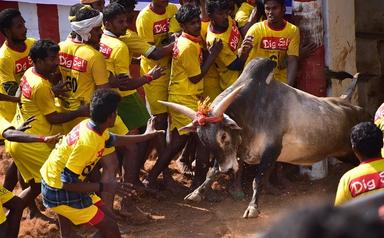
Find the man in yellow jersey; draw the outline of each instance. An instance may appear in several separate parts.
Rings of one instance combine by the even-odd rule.
[[[97,10],[101,12],[103,11],[105,4],[105,0],[80,0],[81,5],[82,4],[91,6],[92,8]]]
[[[60,69],[63,80],[65,80],[70,89],[69,95],[61,99],[61,105],[63,110],[70,111],[75,110],[80,106],[82,102],[89,103],[92,95],[96,88],[100,88],[119,87],[129,80],[126,76],[118,77],[118,80],[113,80],[113,86],[108,82],[116,77],[112,75],[108,76],[108,72],[106,68],[106,63],[103,54],[99,52],[100,44],[100,39],[103,33],[101,29],[103,15],[96,10],[88,8],[81,8],[77,13],[74,21],[71,22],[71,27],[75,34],[75,38],[66,40],[60,43]],[[104,155],[112,158],[106,163],[101,163],[103,168],[102,181],[112,181],[116,179],[116,174],[118,162],[114,147],[106,149]],[[118,115],[115,125],[111,130],[114,133],[124,135],[128,133],[128,129]],[[82,120],[86,118],[81,118],[70,122],[63,125],[65,133],[69,131]],[[113,198],[108,193],[101,194],[108,205],[112,210]],[[127,157],[127,151],[123,152],[125,157]]]
[[[127,28],[126,34],[120,37],[120,38],[127,46],[129,50],[130,57],[135,56],[140,56],[142,55],[152,60],[159,60],[164,57],[166,57],[171,55],[174,42],[164,46],[160,46],[152,45],[145,41],[143,38],[139,37],[137,33]],[[127,21],[128,24],[132,22],[135,18],[136,14],[134,10],[137,3],[135,0],[111,0],[110,3],[118,3],[124,7],[126,11]],[[173,29],[176,30],[178,29]]]
[[[375,114],[374,121],[374,122],[380,129],[384,134],[384,102],[377,110]],[[382,157],[384,157],[384,145],[381,152]],[[384,142],[384,137],[383,140]]]
[[[23,203],[21,199],[5,188],[0,185],[0,234],[4,237],[8,237],[15,238],[18,236],[19,228],[23,210]],[[22,132],[30,128],[30,124],[35,118],[31,118],[24,122],[22,126],[16,129],[12,124],[7,121],[4,117],[0,116],[0,138],[3,138],[9,141],[14,141],[27,143],[38,142],[51,143],[55,143],[62,137],[57,135],[53,136],[42,136],[27,134]],[[3,208],[10,210],[7,216],[5,212]]]
[[[91,114],[91,118],[83,121],[73,128],[71,132],[60,141],[47,160],[41,169],[42,181],[42,193],[44,205],[58,214],[60,223],[66,220],[70,220],[74,225],[89,224],[98,229],[98,235],[109,238],[120,237],[119,229],[113,215],[103,205],[103,201],[94,194],[90,193],[101,192],[106,192],[111,194],[118,193],[124,197],[132,194],[131,186],[127,183],[109,182],[110,183],[103,182],[97,183],[84,181],[92,170],[98,161],[106,158],[102,158],[105,147],[118,146],[134,143],[144,142],[160,133],[164,133],[164,131],[157,131],[153,129],[153,125],[149,123],[146,133],[142,135],[122,136],[110,133],[108,129],[114,125],[117,114],[117,107],[121,98],[118,93],[109,89],[100,89],[95,91],[90,107]],[[61,229],[62,237],[72,234],[70,230]]]
[[[262,19],[264,13],[264,9],[263,4],[260,0],[248,0],[244,2],[243,2],[240,7],[236,13],[235,18],[234,18],[237,23],[238,26],[242,36],[245,37],[246,34],[249,28],[258,21]]]
[[[219,0],[208,0],[206,3],[207,13],[211,21],[208,28],[206,41],[208,47],[212,45],[215,40],[220,39],[223,43],[223,48],[215,61],[215,64],[220,76],[220,87],[222,91],[232,85],[238,78],[244,66],[244,64],[247,58],[252,45],[252,37],[248,37],[244,39],[243,44],[241,41],[241,35],[236,25],[236,23],[232,18],[228,16],[228,9],[229,7],[227,1]]]
[[[100,52],[102,52],[106,60],[107,69],[109,73],[115,76],[124,76],[130,78],[125,84],[120,86],[118,91],[122,98],[118,106],[118,114],[130,131],[135,129],[144,131],[148,120],[150,117],[144,103],[138,94],[136,89],[161,77],[164,68],[160,66],[156,66],[145,75],[136,79],[131,78],[129,70],[130,63],[129,58],[129,50],[127,46],[119,37],[125,34],[127,30],[126,11],[124,7],[117,3],[112,3],[105,8],[103,12],[104,32],[101,38],[100,45]],[[124,169],[124,181],[134,184],[136,186],[142,186],[139,176],[140,168],[146,153],[147,143],[142,143],[137,145],[135,144],[124,147],[129,150],[126,154],[130,157],[124,159],[122,162]],[[127,207],[127,203],[123,198],[120,212],[124,213]]]
[[[19,107],[14,120],[16,125],[20,125],[29,118],[33,116],[37,119],[31,122],[32,128],[25,133],[31,134],[54,135],[61,132],[61,124],[75,118],[89,114],[89,108],[85,106],[75,111],[58,113],[54,100],[54,95],[51,89],[52,85],[50,81],[52,73],[56,72],[59,62],[59,46],[51,41],[47,40],[42,40],[35,43],[30,50],[30,56],[35,66],[26,71],[22,78],[20,83],[21,95]],[[42,165],[48,157],[53,147],[49,145],[40,143],[32,143],[28,144],[15,142],[10,142],[7,146],[23,179],[31,187],[24,190],[20,196],[26,204],[34,200],[36,196],[40,194],[40,181],[41,177],[39,171]]]
[[[252,59],[257,57],[268,58],[276,62],[276,66],[274,70],[274,75],[275,79],[293,86],[295,83],[298,65],[298,61],[300,40],[299,28],[284,20],[285,6],[283,0],[264,0],[265,13],[268,20],[254,24],[248,31],[247,36],[253,36],[253,48],[248,57],[247,63]]]
[[[32,66],[32,61],[28,55],[31,47],[35,40],[31,38],[26,37],[27,30],[25,26],[25,22],[18,9],[5,9],[0,12],[0,31],[6,39],[0,49],[0,93],[6,94],[12,96],[14,96],[18,88],[19,83],[22,76],[27,69]],[[18,180],[16,164],[12,162],[7,171],[4,182],[4,187],[12,191],[16,185]],[[0,101],[0,111],[2,116],[8,121],[12,121],[16,111],[16,103],[8,101]],[[38,211],[36,207],[31,207],[31,216],[33,217]]]
[[[373,122],[362,122],[352,128],[351,137],[351,142],[354,153],[360,161],[360,165],[350,170],[342,176],[339,183],[335,200],[335,205],[340,205],[345,203],[348,201],[358,197],[362,197],[369,194],[379,192],[384,192],[384,160],[381,155],[381,149],[383,146],[383,133]]]
[[[202,100],[203,88],[203,76],[207,73],[209,68],[214,62],[222,47],[222,41],[214,42],[210,49],[210,53],[203,62],[203,51],[201,47],[201,39],[200,35],[201,29],[200,10],[197,6],[190,4],[185,4],[176,12],[176,18],[183,30],[181,35],[177,40],[173,50],[168,101],[184,105],[196,111],[197,111],[198,100]],[[185,145],[190,134],[185,131],[179,131],[182,127],[190,123],[192,120],[181,113],[173,110],[169,111],[171,124],[169,129],[171,133],[170,142],[164,151],[159,155],[159,159],[149,173],[147,179],[149,185],[154,185],[158,176],[175,156]],[[196,149],[197,154],[196,167],[196,178],[205,178],[205,175],[201,176],[201,174],[207,174],[205,170],[209,168],[208,163],[209,154],[198,140],[198,145]]]
[[[0,49],[0,93],[6,94],[14,96],[17,90],[21,77],[28,68],[32,66],[32,61],[28,55],[31,47],[35,41],[34,39],[26,37],[27,30],[25,26],[25,22],[19,11],[15,9],[6,9],[0,12],[0,32],[5,36],[6,40]],[[0,109],[1,113],[8,121],[12,121],[13,118],[16,111],[16,104],[11,102],[0,102]]]
[[[168,4],[169,0],[154,0],[146,7],[140,11],[136,21],[136,26],[138,34],[143,40],[152,45],[159,46],[165,45],[168,40],[170,32],[175,31],[174,27],[178,25],[175,22],[174,16],[177,10],[176,4]],[[169,71],[170,65],[170,57],[164,57],[159,60],[153,60],[146,57],[142,57],[141,62],[141,75],[148,73],[155,65],[160,65],[168,68],[165,75],[156,81],[146,85],[144,87],[146,98],[151,114],[156,116],[155,122],[158,129],[165,129],[167,126],[167,108],[156,101],[161,100],[167,100],[168,98]]]

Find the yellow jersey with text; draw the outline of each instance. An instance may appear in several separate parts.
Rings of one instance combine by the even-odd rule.
[[[136,21],[136,25],[138,36],[142,38],[142,40],[148,43],[156,46],[160,46],[169,44],[164,42],[168,37],[171,30],[171,19],[173,19],[177,9],[176,5],[169,3],[164,14],[157,14],[151,9],[150,4],[140,11]],[[159,84],[160,85],[164,84],[168,84],[169,80],[170,66],[170,57],[164,57],[159,60],[151,60],[146,57],[142,57],[140,65],[142,75],[148,73],[154,66],[159,65],[167,67],[166,74],[160,78],[150,83],[153,85]],[[176,26],[176,23],[172,24]],[[173,23],[175,20],[172,20]]]
[[[73,173],[77,175],[79,180],[83,181],[92,170],[93,168],[103,155],[106,141],[110,138],[108,129],[101,133],[95,129],[90,119],[86,119],[73,128],[67,135],[60,140],[40,170],[41,175],[46,184],[51,187],[61,189],[62,185],[61,175],[65,168],[69,169]]]
[[[58,131],[58,126],[53,125],[48,122],[45,116],[50,114],[56,112],[55,97],[51,89],[51,84],[48,79],[41,75],[36,72],[34,68],[29,68],[25,73],[20,82],[21,96],[18,110],[15,117],[17,125],[21,124],[24,121],[33,116],[37,119],[31,122],[31,128],[25,132],[29,134],[46,135],[52,135]]]
[[[204,92],[203,97],[209,97],[212,102],[222,91],[220,87],[220,81],[219,79],[220,77],[218,73],[217,69],[215,65],[212,65],[204,77],[204,82],[203,80],[204,86]],[[201,21],[201,37],[203,41],[202,45],[205,49],[206,47],[206,38],[209,25],[210,21]]]
[[[49,81],[35,72],[34,68],[30,68],[25,73],[20,82],[21,94],[20,102],[13,123],[18,126],[33,115],[37,119],[30,123],[31,127],[24,133],[39,135],[54,135],[62,131],[61,125],[52,125],[47,121],[46,116],[56,111],[56,109],[53,92],[51,90],[51,85]],[[43,143],[30,143],[6,142],[6,147],[10,153],[19,171],[25,182],[27,182],[33,179],[35,182],[39,183],[41,179],[41,176],[39,172],[40,168],[48,157],[53,147],[51,144]]]
[[[129,71],[130,61],[129,51],[127,45],[122,41],[118,38],[104,34],[103,34],[100,41],[100,52],[103,54],[106,61],[107,70],[114,75],[118,75],[122,74],[126,75],[130,75]],[[136,92],[136,90],[132,90],[122,91],[117,89],[121,96],[127,96],[132,94]]]
[[[277,63],[274,72],[274,77],[282,82],[287,83],[287,56],[299,56],[300,35],[298,27],[295,26],[289,22],[285,22],[285,27],[281,30],[277,30],[273,29],[269,26],[267,20],[255,24],[247,31],[247,36],[253,36],[253,47],[248,57],[246,65],[251,59],[258,57],[263,58],[269,58]]]
[[[60,58],[60,70],[63,78],[67,83],[67,85],[70,89],[69,96],[66,98],[60,101],[62,107],[67,110],[74,111],[78,109],[82,102],[89,103],[96,86],[97,85],[103,85],[108,83],[108,72],[106,69],[106,63],[104,57],[100,52],[89,45],[82,43],[73,42],[72,40],[68,39],[60,43],[60,50],[59,54]]]
[[[227,68],[231,63],[237,59],[237,51],[240,46],[242,41],[240,31],[239,31],[235,21],[230,17],[228,17],[229,24],[227,30],[223,32],[215,32],[211,24],[209,25],[206,40],[207,46],[211,46],[216,39],[222,39],[223,47],[215,61],[216,67],[220,76],[220,84],[221,90],[224,90],[233,84],[237,79],[241,72],[240,71],[230,70]]]
[[[384,102],[377,110],[375,114],[374,121],[374,122],[379,129],[384,133]],[[381,152],[382,156],[383,158],[384,156],[384,147],[383,147]],[[384,139],[383,137],[383,141],[384,143]]]
[[[26,48],[22,53],[8,46],[6,41],[1,47],[0,50],[0,93],[11,95],[15,95],[21,78],[26,70],[32,66],[33,62],[29,56],[29,52],[32,46],[35,42],[35,39],[27,38],[25,41]],[[0,109],[1,113],[7,120],[11,121],[15,115],[16,109],[16,104],[11,102],[0,101]]]
[[[201,38],[193,36],[183,32],[181,36],[177,40],[176,44],[174,45],[173,52],[171,68],[171,72],[169,88],[169,94],[178,95],[176,94],[187,95],[198,95],[203,93],[203,80],[201,80],[196,84],[191,82],[189,78],[199,75],[201,72],[201,66],[203,58],[201,45]]]
[[[345,173],[340,180],[336,194],[335,205],[340,205],[352,199],[357,197],[361,197],[375,192],[384,191],[384,158],[375,158],[363,162],[358,166]]]

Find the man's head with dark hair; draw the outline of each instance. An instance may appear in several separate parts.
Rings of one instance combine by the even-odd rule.
[[[165,11],[165,10],[169,3],[169,0],[152,0],[152,4],[151,2],[152,6],[153,6],[157,9],[161,9]]]
[[[121,100],[121,96],[117,92],[110,89],[97,89],[94,93],[90,105],[90,112],[91,118],[95,123],[100,124],[107,123],[106,127],[113,127],[116,118],[117,110],[118,105]]]
[[[282,6],[285,6],[285,1],[283,0],[264,0],[264,4],[268,3],[266,2],[274,1],[278,3]]]
[[[89,38],[86,42],[87,44],[92,45],[95,49],[99,49],[99,45],[101,36],[103,32],[102,31],[101,26],[102,28],[102,22],[99,23],[101,24],[96,26],[89,32],[90,36]],[[75,18],[77,19],[73,22],[77,22],[93,18],[102,14],[98,11],[94,9],[86,7],[83,7],[77,12]],[[83,40],[80,35],[76,33],[76,37],[80,40]]]
[[[80,21],[92,18],[97,16],[101,13],[100,12],[94,9],[85,7],[86,8],[80,8],[77,12],[75,16],[76,17],[76,21]]]
[[[44,75],[48,75],[56,71],[59,64],[59,57],[58,55],[60,48],[57,44],[50,40],[39,40],[31,47],[29,55],[31,58],[34,64],[35,68],[37,72]]]
[[[26,40],[26,36],[27,30],[25,26],[25,21],[21,15],[20,11],[16,9],[8,8],[9,9],[5,9],[0,12],[0,32],[6,37],[8,41],[11,41],[17,43],[23,42]]]
[[[330,237],[335,238],[357,238],[364,237],[377,238],[382,237],[384,230],[384,226],[383,221],[374,216],[366,217],[361,213],[357,213],[344,208],[328,206],[324,206],[320,207],[301,209],[290,214],[284,218],[279,222],[271,227],[271,230],[264,235],[263,238],[326,238]]]
[[[137,3],[137,1],[135,0],[110,0],[110,3],[117,3],[123,6],[124,7],[127,19],[127,23],[132,22],[134,22],[135,18],[136,15],[134,10]]]
[[[201,26],[200,12],[200,8],[197,6],[193,4],[185,4],[180,7],[176,13],[176,19],[180,24],[182,28],[183,32],[197,37],[200,36]]]
[[[105,7],[103,14],[103,22],[106,30],[110,31],[118,37],[119,37],[125,34],[128,28],[128,26],[125,8],[121,5],[117,3],[112,3]]]
[[[220,31],[224,31],[228,28],[229,24],[228,19],[229,5],[227,1],[225,0],[207,0],[206,3],[206,8],[208,15],[215,30]]]
[[[137,0],[110,0],[111,5],[113,3],[117,3],[123,6],[127,12],[133,12],[137,3]]]
[[[82,4],[91,6],[92,8],[101,12],[102,11],[103,11],[105,3],[105,0],[80,0],[80,4],[81,2]]]
[[[266,15],[269,26],[272,27],[279,29],[285,26],[285,22],[284,18],[285,12],[285,7],[284,0],[264,0],[264,7],[265,15]]]
[[[74,21],[76,21],[76,15],[79,11],[81,9],[86,6],[86,5],[79,3],[78,4],[72,5],[70,8],[68,20],[71,22]]]
[[[111,3],[104,8],[103,13],[103,22],[104,24],[109,21],[111,21],[119,15],[125,15],[125,8],[121,5],[117,3]]]
[[[381,157],[381,149],[383,146],[383,133],[374,123],[370,122],[363,122],[356,125],[352,128],[351,137],[351,141],[352,147],[355,153],[361,162],[362,161],[368,159],[377,157]]]

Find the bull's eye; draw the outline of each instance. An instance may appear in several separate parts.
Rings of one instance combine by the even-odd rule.
[[[221,137],[221,141],[224,142],[225,141],[227,136],[226,137],[226,133],[223,133]]]

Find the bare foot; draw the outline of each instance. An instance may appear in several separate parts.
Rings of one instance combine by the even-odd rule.
[[[127,199],[123,199],[121,202],[121,208],[119,212],[119,215],[124,217],[127,222],[133,225],[141,225],[146,224],[150,221],[151,217],[150,218],[150,213],[145,213],[140,211],[132,202],[132,200]]]

